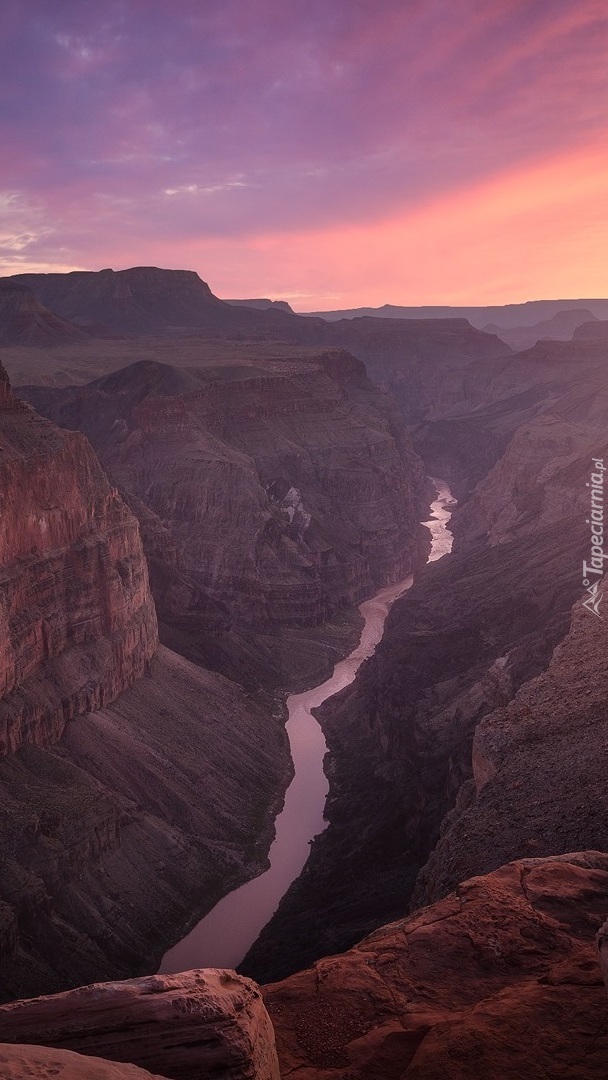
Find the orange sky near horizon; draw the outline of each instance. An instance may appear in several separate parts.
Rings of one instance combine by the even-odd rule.
[[[248,238],[231,245],[192,241],[184,252],[190,265],[213,268],[212,288],[219,296],[244,296],[261,295],[288,300],[296,310],[329,310],[342,307],[377,306],[387,303],[411,305],[454,304],[499,304],[546,298],[608,297],[608,218],[606,212],[608,145],[606,141],[505,172],[373,223]]]
[[[152,265],[196,270],[219,297],[287,299],[299,311],[383,305],[497,304],[545,298],[608,298],[608,7],[603,0],[500,0],[490,5],[471,0],[311,0],[304,6],[277,0],[173,0],[105,0],[101,6],[79,0],[4,0],[0,7],[0,275]]]

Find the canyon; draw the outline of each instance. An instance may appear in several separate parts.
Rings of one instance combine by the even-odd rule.
[[[589,553],[589,485],[594,460],[608,461],[606,368],[608,343],[582,308],[601,321],[604,302],[581,301],[486,315],[485,326],[535,329],[565,309],[573,340],[540,341],[520,352],[461,318],[356,317],[328,323],[280,308],[220,302],[195,275],[137,270],[17,282],[87,339],[21,344],[11,330],[3,355],[28,407],[2,382],[6,608],[4,756],[0,762],[3,818],[2,983],[4,1000],[141,974],[222,895],[265,868],[273,821],[290,777],[283,695],[318,683],[351,648],[361,627],[354,608],[364,597],[414,570],[414,584],[390,611],[382,640],[353,682],[317,710],[329,751],[327,829],[313,842],[308,863],[239,969],[262,984],[277,1037],[281,1073],[318,1078],[410,1077],[473,1076],[601,1076],[606,1004],[592,942],[608,910],[605,772],[606,623],[582,604],[582,561]],[[457,497],[452,554],[425,567],[429,538],[419,525],[430,500],[426,474],[444,476]],[[67,953],[70,969],[57,974],[57,959]]]
[[[152,361],[141,362],[78,388],[21,387],[19,393],[44,414],[63,426],[86,433],[109,475],[139,520],[164,644],[250,687],[304,689],[328,673],[357,630],[349,611],[381,585],[396,582],[423,558],[429,535],[418,525],[428,493],[421,464],[411,449],[395,406],[371,385],[360,362],[343,350],[330,350],[305,358],[184,369]]]
[[[263,982],[283,977],[323,955],[345,949],[381,924],[401,916],[410,904],[440,898],[444,891],[424,892],[424,868],[447,824],[471,791],[474,734],[485,716],[509,704],[519,690],[547,669],[556,648],[571,631],[573,605],[580,604],[582,560],[588,550],[588,488],[593,458],[608,455],[604,419],[606,414],[605,353],[598,347],[586,352],[576,343],[538,344],[531,352],[508,359],[484,387],[487,394],[509,385],[513,408],[481,406],[457,421],[475,444],[475,426],[492,424],[508,444],[500,457],[500,439],[494,443],[495,464],[453,514],[454,549],[447,558],[418,572],[412,588],[392,609],[382,642],[353,685],[324,706],[319,715],[330,752],[329,772],[331,789],[326,811],[330,825],[313,847],[309,863],[241,968]],[[569,785],[574,805],[564,815],[559,786],[546,791],[531,834],[521,831],[504,858],[555,854],[580,849],[580,841],[603,850],[607,842],[605,814],[599,813],[592,831],[580,827],[580,792]],[[459,834],[466,877],[501,865],[487,857],[494,849],[496,821],[483,820],[479,806],[477,829],[487,837],[486,859],[475,860],[465,824]],[[587,676],[583,669],[576,683],[564,678],[566,714],[577,718],[581,683]],[[582,716],[580,754],[593,774],[597,754]],[[567,739],[554,742],[548,721],[537,728],[546,733],[548,755],[566,754],[561,770],[568,770]],[[522,782],[522,818],[529,785],[535,788],[537,769],[531,760],[529,782]],[[596,617],[584,609],[587,634],[603,636]],[[447,403],[446,430],[454,432],[453,405]],[[290,957],[279,947],[289,926]],[[590,687],[598,680],[597,665],[589,670]],[[598,694],[605,692],[605,675],[599,674]],[[535,746],[535,754],[544,754],[544,737]],[[540,394],[539,379],[545,380],[546,396]],[[463,878],[450,877],[448,888]],[[419,437],[429,439],[425,424]],[[461,473],[463,488],[471,480]]]

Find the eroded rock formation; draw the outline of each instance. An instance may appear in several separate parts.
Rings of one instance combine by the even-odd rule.
[[[149,675],[137,681],[112,704],[69,723],[59,744],[45,748],[29,747],[0,761],[0,994],[3,1000],[59,990],[100,979],[123,978],[156,970],[163,953],[226,893],[266,867],[273,825],[291,769],[281,713],[251,699],[240,687],[161,648],[150,664]]]
[[[423,559],[427,536],[418,524],[423,511],[425,487],[421,463],[412,451],[393,404],[369,384],[361,363],[338,349],[306,360],[182,369],[156,363],[140,363],[84,386],[61,390],[33,387],[22,391],[35,406],[64,426],[81,428],[89,436],[107,470],[139,516],[165,641],[172,647],[250,685],[261,681],[301,689],[328,675],[348,636],[348,626],[334,626],[335,619],[381,585],[398,581]]]
[[[86,439],[79,433],[61,431],[13,397],[3,371],[0,421],[1,565],[0,624],[0,753],[11,753],[24,744],[46,745],[59,739],[68,719],[110,702],[142,674],[157,645],[156,618],[136,519],[110,485]]]
[[[308,1080],[486,1080],[559,1080],[604,1078],[608,1048],[605,992],[593,942],[608,905],[608,855],[594,851],[556,858],[517,860],[484,877],[471,878],[440,902],[378,930],[345,955],[329,956],[285,981],[265,987],[265,999],[275,1030],[282,1078],[304,1077]]]
[[[582,594],[582,560],[589,552],[589,483],[593,456],[608,458],[606,435],[605,345],[585,353],[579,343],[543,343],[534,350],[538,363],[533,371],[520,354],[496,377],[495,390],[511,386],[515,429],[502,456],[452,519],[456,541],[451,555],[419,572],[412,589],[392,608],[380,646],[349,688],[326,704],[319,713],[330,751],[329,827],[312,846],[309,863],[241,968],[262,981],[282,976],[321,955],[347,947],[382,922],[399,916],[407,908],[417,877],[450,819],[445,817],[456,805],[467,810],[474,733],[484,716],[508,704],[523,685],[547,669],[554,649],[569,631],[572,605]],[[582,824],[580,788],[568,783],[563,794],[572,819],[559,807],[560,786],[541,796],[536,777],[532,751],[512,846],[505,826],[494,849],[496,818],[478,822],[480,849],[469,841],[465,819],[447,858],[450,869],[440,892],[416,894],[419,902],[439,896],[465,877],[536,850],[549,855],[589,844],[608,848],[608,818],[602,812],[588,831]],[[587,713],[571,709],[572,741],[578,743],[579,768],[593,776],[597,747]],[[537,403],[536,414],[517,426],[521,401],[517,378],[538,384],[545,377],[546,399]],[[561,736],[548,751],[557,775],[566,777],[567,716]],[[507,808],[518,794],[503,788],[499,810],[510,820]],[[533,833],[524,820],[532,798]],[[548,787],[551,769],[537,768]],[[289,936],[290,956],[278,943]],[[552,722],[539,717],[539,731]]]
[[[38,346],[84,341],[87,336],[77,326],[58,316],[44,305],[28,287],[12,279],[0,278],[0,345],[12,344]]]
[[[129,1062],[173,1080],[207,1080],[211,1075],[221,1080],[280,1080],[273,1029],[258,986],[228,970],[206,969],[183,973],[81,987],[67,993],[16,1002],[0,1008],[0,1040],[8,1038],[72,1051],[117,1062]],[[131,1080],[129,1071],[105,1072],[100,1067],[99,1080]],[[87,1076],[85,1058],[82,1073],[73,1075]],[[137,1069],[131,1079],[137,1080]]]
[[[96,1058],[87,1058],[74,1052],[37,1046],[4,1044],[0,1044],[0,1074],[4,1080],[66,1080],[164,1080],[166,1079],[130,1064],[120,1064]]]
[[[84,435],[60,430],[14,397],[3,371],[0,378],[0,484],[2,517],[0,539],[0,669],[3,695],[0,706],[0,994],[3,999],[152,970],[166,948],[202,909],[208,910],[225,892],[265,867],[276,812],[291,771],[279,701],[250,699],[240,687],[157,646],[156,618],[136,519],[111,486]]]

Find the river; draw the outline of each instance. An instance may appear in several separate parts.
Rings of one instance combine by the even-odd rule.
[[[236,968],[278,907],[279,901],[303,868],[308,857],[310,840],[327,826],[323,814],[329,784],[323,770],[323,761],[327,748],[321,728],[310,711],[352,682],[361,663],[371,656],[382,636],[385,621],[392,603],[412,585],[412,576],[384,589],[360,605],[359,610],[365,620],[359,644],[349,656],[337,664],[331,677],[318,687],[287,697],[288,719],[286,726],[295,770],[294,778],[286,793],[285,803],[275,822],[276,836],[269,853],[270,867],[266,872],[229,893],[203,918],[185,938],[165,954],[160,969],[164,974],[199,967]],[[450,551],[453,537],[447,527],[455,501],[444,481],[433,479],[438,498],[431,504],[431,519],[424,523],[431,531],[432,545],[428,561],[435,561]]]

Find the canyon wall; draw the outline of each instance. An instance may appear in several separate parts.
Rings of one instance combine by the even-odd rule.
[[[156,619],[137,521],[111,486],[83,435],[61,431],[14,397],[3,371],[0,423],[0,481],[1,503],[0,561],[1,573],[0,627],[0,754],[12,753],[22,745],[46,745],[59,739],[68,719],[110,702],[142,674],[157,645]]]
[[[154,970],[167,946],[183,934],[201,909],[208,910],[227,891],[264,869],[276,814],[292,771],[280,702],[263,695],[254,700],[238,686],[158,646],[156,619],[137,521],[109,482],[84,435],[59,429],[14,397],[3,371],[0,378],[0,674],[2,681],[0,718],[0,995],[5,998]]]
[[[427,490],[420,461],[413,452],[393,403],[369,384],[362,364],[346,352],[334,350],[309,358],[185,369],[151,362],[139,363],[84,386],[64,389],[22,388],[21,392],[39,409],[64,426],[85,431],[108,472],[140,520],[164,641],[184,654],[248,685],[280,685],[299,690],[325,677],[357,631],[352,617],[343,614],[383,584],[397,582],[424,559],[428,535],[419,525]]]
[[[604,421],[607,403],[603,372],[605,360],[594,351],[585,360],[576,344],[557,343],[557,356],[545,363],[546,397],[534,416],[516,426],[503,454],[452,519],[455,542],[452,554],[418,572],[412,589],[392,608],[382,641],[373,657],[361,669],[354,684],[323,706],[319,713],[330,751],[329,828],[314,842],[307,867],[242,965],[242,971],[264,981],[283,976],[319,956],[348,947],[379,924],[402,915],[412,897],[418,874],[436,845],[447,814],[471,791],[473,737],[483,717],[508,704],[520,688],[547,669],[554,649],[569,631],[572,604],[582,595],[582,560],[589,552],[589,484],[593,457],[608,457]],[[534,836],[523,835],[524,797],[521,805],[522,831],[493,850],[495,821],[478,819],[476,836],[485,835],[485,846],[479,860],[468,845],[467,816],[432,879],[444,884],[416,895],[419,901],[435,898],[464,877],[537,850],[547,855],[594,843],[600,850],[608,841],[603,814],[589,833],[565,823],[556,798],[535,815]],[[521,402],[516,373],[539,381],[546,352],[545,343],[537,347],[538,366],[523,368],[520,354],[495,382],[514,389],[515,419]],[[592,774],[596,754],[586,719],[576,733]],[[504,812],[509,796],[505,790],[500,804]],[[585,610],[584,617],[597,624],[595,616]]]

